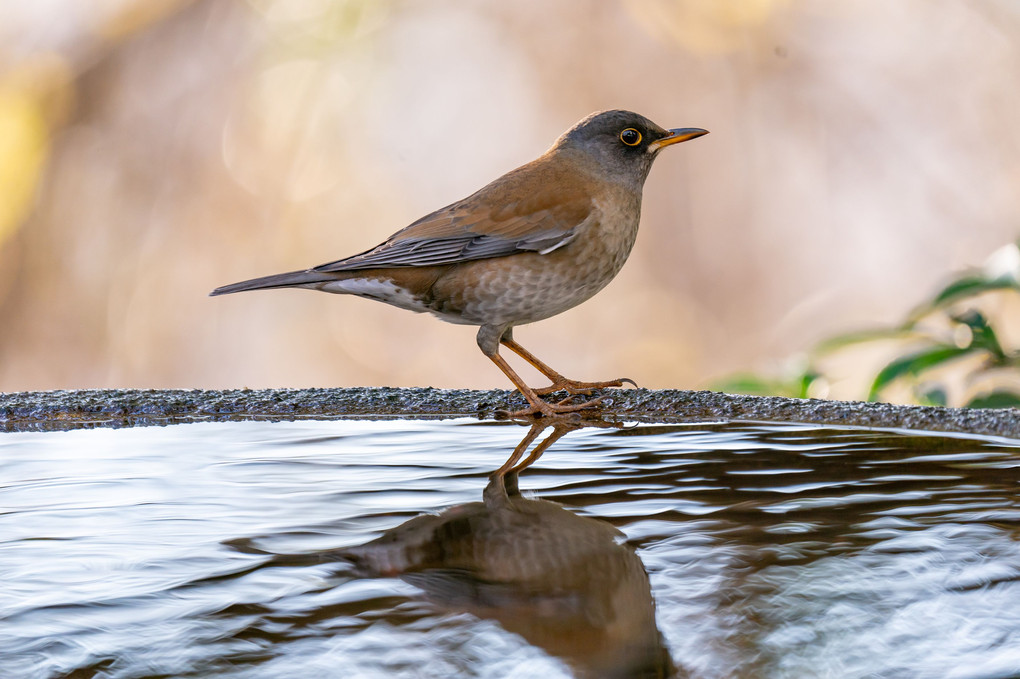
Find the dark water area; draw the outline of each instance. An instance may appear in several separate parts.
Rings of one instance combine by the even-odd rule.
[[[534,430],[519,425],[461,421],[325,421],[201,423],[161,427],[0,434],[0,679],[181,677],[324,678],[422,677],[1003,678],[1020,676],[1020,443],[1004,439],[786,424],[706,424]],[[537,446],[548,446],[530,467],[491,479],[516,448],[525,458]]]

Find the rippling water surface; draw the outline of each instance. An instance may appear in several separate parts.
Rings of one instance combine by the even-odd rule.
[[[1003,678],[1020,676],[1020,455],[1017,442],[800,425],[705,424],[532,431],[522,426],[464,421],[416,422],[301,421],[188,424],[168,427],[0,434],[0,678],[266,677],[644,677],[862,677]],[[532,467],[487,484],[488,477],[529,434],[557,437]]]

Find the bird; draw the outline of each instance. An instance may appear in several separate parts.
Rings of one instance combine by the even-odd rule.
[[[622,387],[629,379],[588,382],[568,379],[521,346],[513,337],[513,328],[550,318],[586,301],[602,289],[619,273],[634,245],[638,229],[643,187],[654,160],[662,149],[709,133],[701,128],[663,128],[642,115],[627,110],[608,110],[589,114],[561,135],[543,155],[501,176],[469,196],[422,217],[367,251],[307,269],[261,277],[215,288],[211,296],[270,288],[304,288],[377,300],[410,311],[429,312],[443,321],[478,327],[476,341],[483,354],[500,369],[527,401],[528,407],[509,415],[539,418],[595,408],[604,397],[577,403],[573,397],[609,387]],[[500,345],[518,355],[552,382],[548,387],[532,389],[500,354]],[[551,404],[540,397],[564,390],[568,397]]]
[[[399,578],[422,590],[431,602],[449,612],[465,612],[483,620],[490,620],[567,663],[577,679],[631,679],[688,676],[674,663],[656,623],[655,606],[647,570],[622,531],[604,519],[580,515],[556,502],[521,495],[517,477],[561,437],[594,421],[543,417],[531,422],[531,429],[501,469],[491,474],[480,501],[468,502],[412,518],[368,542],[320,554],[320,558],[349,562],[355,575],[364,578]],[[554,428],[518,465],[518,460],[543,430]],[[595,426],[616,426],[597,419]]]

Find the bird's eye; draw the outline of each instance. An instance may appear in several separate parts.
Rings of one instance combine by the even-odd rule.
[[[626,146],[635,146],[641,143],[642,139],[641,133],[637,130],[633,128],[627,128],[620,133],[620,139]]]

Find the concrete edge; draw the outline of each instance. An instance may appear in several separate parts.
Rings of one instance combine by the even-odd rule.
[[[317,389],[221,390],[86,390],[0,393],[0,431],[58,431],[78,428],[162,425],[199,421],[327,419],[344,418],[381,419],[439,419],[460,417],[495,418],[498,411],[524,407],[521,395],[505,390],[482,391],[423,388],[321,388]],[[608,400],[598,414],[606,420],[674,423],[720,420],[792,422],[916,430],[1014,438],[1020,438],[1020,409],[963,409],[736,395],[703,391],[624,389],[601,391]]]

